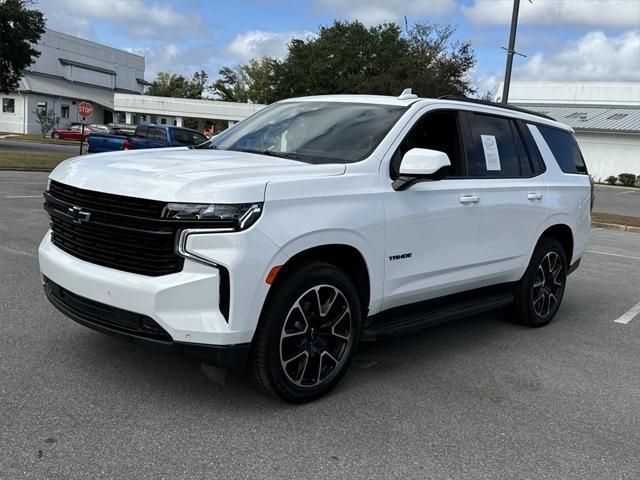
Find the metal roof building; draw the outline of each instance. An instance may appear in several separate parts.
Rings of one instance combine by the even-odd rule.
[[[53,112],[59,127],[67,127],[82,120],[77,111],[77,105],[82,101],[88,101],[93,104],[94,112],[89,123],[107,123],[112,121],[114,92],[142,93],[144,86],[145,58],[139,55],[52,30],[47,29],[35,47],[41,54],[24,72],[16,92],[0,95],[2,104],[0,112],[0,131],[16,133],[40,133],[40,126],[36,120],[36,112],[46,113]]]
[[[545,114],[570,126],[574,129],[590,173],[597,181],[602,181],[609,176],[616,176],[622,173],[632,173],[640,176],[640,82],[513,82],[510,88],[509,103]],[[497,90],[502,93],[502,84]],[[501,99],[497,96],[496,101]]]

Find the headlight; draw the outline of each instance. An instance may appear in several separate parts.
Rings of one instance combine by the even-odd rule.
[[[163,218],[171,220],[182,221],[194,221],[210,223],[213,226],[229,227],[237,230],[242,230],[248,228],[253,225],[260,215],[262,210],[262,203],[232,204],[203,204],[181,203],[168,203],[164,209],[163,214]]]

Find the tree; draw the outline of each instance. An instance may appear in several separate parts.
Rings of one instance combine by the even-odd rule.
[[[200,71],[193,74],[190,80],[181,75],[164,72],[159,72],[156,78],[148,88],[146,92],[147,95],[200,99],[207,87],[208,75],[204,71]]]
[[[483,95],[478,96],[478,99],[485,101],[492,102],[496,103],[495,102],[494,98],[495,99],[498,87],[499,86],[495,86],[495,87],[491,89],[486,91]]]
[[[212,85],[212,92],[221,99],[265,103],[296,96],[341,93],[361,93],[397,95],[406,87],[412,87],[415,92],[423,96],[464,95],[474,92],[467,74],[476,62],[469,42],[451,42],[454,27],[420,23],[405,31],[392,22],[367,28],[360,22],[335,22],[330,27],[321,27],[317,36],[307,40],[293,39],[288,47],[288,55],[282,60],[270,58],[254,59],[247,64],[235,67],[225,67],[218,72],[220,76]]]
[[[34,47],[45,30],[45,21],[40,11],[28,9],[26,0],[5,0],[0,2],[0,92],[7,93],[17,90],[19,81],[25,68],[32,64],[40,54]]]
[[[42,111],[44,110],[33,110],[32,113],[34,113],[36,117],[36,121],[40,126],[42,137],[45,138],[47,133],[56,125],[59,123],[59,117],[56,117],[53,110]]]
[[[218,100],[235,102],[270,103],[278,99],[274,96],[279,64],[277,60],[270,57],[263,57],[261,60],[253,59],[244,65],[232,67],[224,67],[218,71],[219,77],[211,86],[210,90]]]

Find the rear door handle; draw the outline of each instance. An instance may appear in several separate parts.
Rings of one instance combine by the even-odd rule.
[[[462,196],[459,198],[459,202],[464,204],[471,203],[478,203],[479,201],[479,197],[474,195],[464,195],[466,196]]]
[[[531,200],[539,200],[543,198],[543,194],[541,193],[529,193],[528,195],[528,199]]]

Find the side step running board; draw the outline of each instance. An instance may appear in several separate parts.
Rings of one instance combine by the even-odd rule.
[[[369,341],[384,337],[404,334],[445,322],[481,313],[511,304],[514,298],[510,291],[487,294],[448,301],[422,302],[416,306],[420,309],[409,309],[402,307],[385,311],[369,318],[362,335],[362,341]]]

